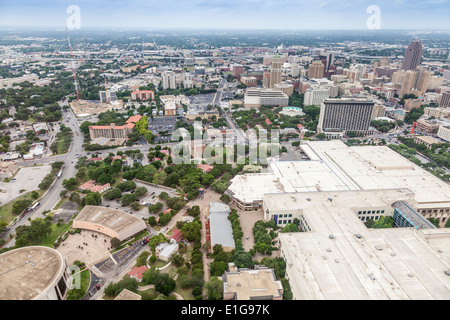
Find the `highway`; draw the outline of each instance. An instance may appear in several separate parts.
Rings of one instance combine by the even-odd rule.
[[[73,139],[69,151],[64,155],[56,156],[38,160],[33,162],[37,164],[60,161],[64,161],[65,165],[63,167],[60,179],[56,178],[54,182],[39,201],[40,205],[33,211],[27,214],[25,218],[18,220],[14,226],[13,225],[4,236],[5,239],[9,238],[10,233],[14,234],[17,227],[23,225],[29,224],[28,218],[35,219],[45,217],[42,213],[46,210],[52,210],[55,205],[60,199],[59,193],[63,190],[62,181],[75,176],[77,170],[75,169],[76,159],[76,154],[82,152],[83,136],[77,123],[76,119],[71,110],[63,112],[63,123],[71,128],[73,132]],[[12,247],[15,243],[15,237],[4,246],[7,247]],[[30,161],[17,163],[22,166],[26,165],[30,165]]]

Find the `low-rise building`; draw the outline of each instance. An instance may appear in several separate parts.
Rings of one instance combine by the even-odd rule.
[[[415,136],[414,138],[414,142],[418,144],[423,144],[428,148],[426,149],[431,149],[433,144],[438,144],[442,143],[441,141],[433,137],[429,136]]]
[[[131,96],[132,100],[136,100],[139,99],[142,101],[149,100],[153,100],[155,99],[155,95],[154,91],[150,90],[137,90],[139,91],[135,91],[131,92]]]
[[[155,254],[158,259],[165,261],[169,261],[173,254],[177,252],[179,248],[179,244],[174,240],[170,240],[170,242],[163,242],[158,244],[155,248]]]
[[[420,119],[418,120],[417,121],[416,130],[426,133],[437,133],[438,130],[440,125],[437,121],[421,119]]]
[[[442,124],[439,128],[437,135],[440,138],[448,142],[450,142],[450,126],[442,126]]]
[[[116,238],[122,241],[147,228],[144,221],[138,217],[131,215],[120,210],[101,206],[97,206],[87,205],[82,209],[73,222],[73,228],[78,228],[101,233],[106,235],[112,238]]]
[[[246,108],[254,107],[258,108],[262,106],[288,106],[289,102],[289,96],[283,92],[279,89],[265,88],[250,88],[246,90],[244,97],[244,104]]]
[[[222,245],[224,251],[230,252],[235,249],[235,245],[231,223],[228,219],[228,217],[231,211],[230,207],[228,205],[218,202],[211,202],[209,206],[209,212],[207,230],[209,226],[210,242],[210,248],[214,248],[214,245],[218,244]]]
[[[229,263],[229,270],[222,276],[223,284],[223,300],[283,300],[283,287],[280,281],[276,279],[273,269],[255,266],[255,269],[240,269],[235,266],[234,263]]]

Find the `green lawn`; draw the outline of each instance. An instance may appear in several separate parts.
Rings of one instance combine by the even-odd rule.
[[[58,237],[63,235],[67,230],[69,230],[72,225],[72,221],[67,224],[62,224],[58,226],[56,223],[52,224],[52,230],[51,234],[44,238],[39,245],[43,246],[52,247],[54,242],[55,242]]]
[[[31,191],[24,194],[14,200],[9,202],[1,207],[0,208],[0,214],[1,220],[8,222],[8,223],[12,221],[16,216],[16,215],[12,213],[12,208],[15,201],[28,199],[33,200],[31,197],[31,192],[33,191]],[[45,191],[41,190],[36,190],[38,193],[38,199],[42,196]]]

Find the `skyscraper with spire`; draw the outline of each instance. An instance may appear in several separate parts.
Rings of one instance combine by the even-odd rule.
[[[413,40],[408,46],[406,49],[402,66],[402,70],[413,70],[417,68],[420,65],[421,61],[423,48],[422,45],[421,40]]]

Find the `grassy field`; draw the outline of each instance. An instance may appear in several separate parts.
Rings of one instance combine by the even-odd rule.
[[[31,192],[34,192],[32,191],[31,191],[24,194],[14,200],[9,202],[1,207],[0,208],[0,214],[1,220],[8,222],[8,223],[12,221],[16,216],[16,215],[12,213],[13,203],[19,200],[33,200],[31,197]],[[38,198],[39,198],[43,195],[45,191],[41,190],[36,190],[38,193]]]
[[[42,241],[39,245],[43,246],[52,247],[54,242],[55,242],[58,237],[63,235],[67,230],[69,230],[72,225],[72,221],[67,224],[60,224],[59,227],[57,223],[52,224],[52,230],[50,234],[42,240]]]

